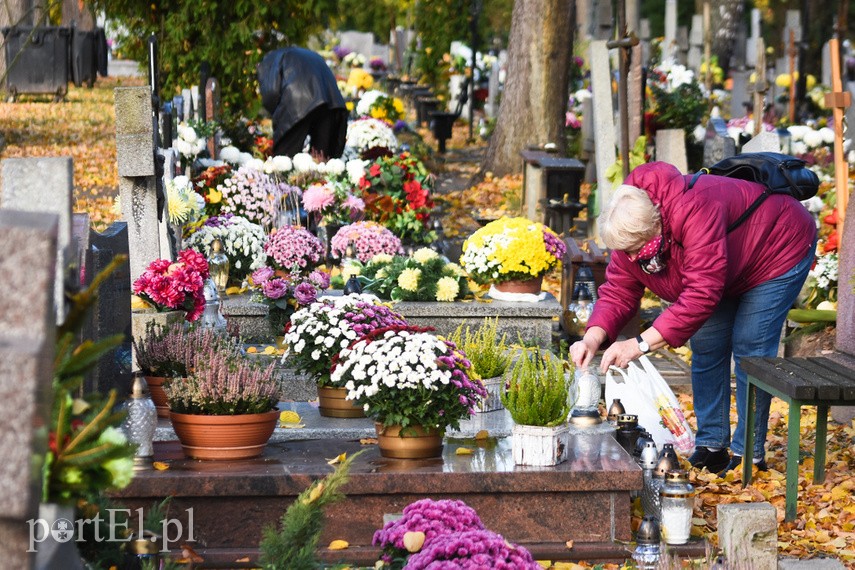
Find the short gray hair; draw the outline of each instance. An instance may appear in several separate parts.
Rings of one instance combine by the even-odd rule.
[[[621,185],[614,192],[598,219],[599,232],[601,238],[607,247],[613,250],[630,251],[638,249],[655,236],[660,231],[661,225],[660,213],[646,192],[636,187],[628,185]]]

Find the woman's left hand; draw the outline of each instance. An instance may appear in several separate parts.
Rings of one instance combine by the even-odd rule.
[[[604,375],[610,366],[613,365],[622,368],[627,367],[629,362],[636,359],[642,355],[636,339],[629,339],[628,340],[620,341],[614,343],[605,351],[601,360],[600,369]]]

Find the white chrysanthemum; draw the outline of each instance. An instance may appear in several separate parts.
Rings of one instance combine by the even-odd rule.
[[[233,164],[237,164],[240,159],[240,151],[236,147],[232,146],[226,146],[220,150],[219,156],[221,160]]]
[[[338,158],[333,158],[328,160],[326,164],[326,170],[327,174],[334,176],[338,176],[345,172],[345,162]]]
[[[298,172],[308,172],[316,170],[317,165],[311,155],[307,153],[297,153],[292,160],[293,168]]]
[[[819,131],[823,141],[826,145],[830,145],[834,143],[835,135],[834,130],[828,127],[822,127]]]
[[[371,107],[380,97],[384,97],[386,93],[376,90],[370,90],[363,94],[356,106],[356,113],[361,116],[369,115]]]
[[[347,162],[345,166],[348,176],[349,181],[354,185],[357,185],[364,176],[365,172],[365,168],[367,161],[359,159],[352,159]]]
[[[790,134],[792,142],[801,141],[806,133],[812,130],[811,128],[805,125],[793,125],[793,126],[786,127]]]
[[[237,163],[239,166],[243,166],[247,164],[255,158],[249,153],[241,152],[238,158]]]
[[[413,255],[413,259],[419,263],[423,264],[432,259],[438,257],[438,253],[429,248],[424,247],[416,251]]]
[[[260,172],[264,171],[264,162],[257,158],[253,158],[248,161],[244,166]]]
[[[288,172],[292,170],[293,166],[291,158],[287,156],[276,156],[272,158],[273,167],[276,172]]]
[[[819,131],[811,130],[804,134],[803,140],[809,149],[815,149],[823,144],[823,136]]]

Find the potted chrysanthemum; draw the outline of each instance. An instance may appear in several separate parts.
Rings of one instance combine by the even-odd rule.
[[[278,273],[269,267],[263,267],[253,272],[249,280],[251,289],[254,291],[253,300],[267,306],[268,310],[267,319],[276,337],[283,335],[290,317],[296,311],[315,302],[321,291],[326,290],[330,284],[330,278],[328,274],[320,270],[315,270],[305,275],[295,271],[290,273],[279,271]]]
[[[468,280],[465,273],[459,265],[450,262],[445,258],[429,248],[421,248],[408,257],[383,254],[375,255],[365,267],[360,270],[360,280],[363,284],[363,290],[375,293],[382,298],[398,301],[429,301],[450,302],[464,298],[469,294]]]
[[[291,316],[289,328],[283,340],[287,347],[286,357],[297,372],[307,374],[318,383],[319,414],[329,417],[364,417],[364,409],[350,400],[346,400],[347,391],[342,385],[332,382],[330,377],[333,358],[343,349],[359,338],[377,329],[407,325],[406,319],[367,295],[350,295],[343,297],[329,297],[297,311]]]
[[[382,456],[398,458],[414,458],[433,457],[441,454],[443,434],[447,428],[458,428],[461,420],[473,414],[480,398],[487,394],[479,381],[470,377],[470,363],[454,344],[417,327],[394,327],[373,331],[340,352],[334,363],[330,381],[344,386],[348,391],[347,398],[363,406],[367,415],[375,420],[378,442]]]
[[[344,226],[331,238],[331,255],[336,258],[346,258],[350,249],[350,254],[361,262],[366,263],[378,254],[394,255],[403,251],[401,240],[390,231],[379,223],[367,221],[362,221]]]
[[[184,311],[186,320],[192,322],[199,318],[204,310],[205,303],[204,290],[204,282],[209,276],[208,264],[203,255],[191,249],[180,251],[176,261],[161,259],[152,261],[143,273],[133,282],[133,293],[158,312]]]
[[[229,214],[210,217],[189,236],[186,241],[188,246],[208,256],[212,254],[215,241],[219,240],[224,254],[229,258],[229,280],[235,285],[240,285],[251,272],[263,266],[267,258],[264,250],[265,234],[264,229],[261,225],[253,223],[242,217]]]
[[[543,276],[561,262],[566,250],[565,244],[552,230],[542,224],[520,217],[511,218],[503,217],[486,225],[475,232],[464,242],[461,263],[473,280],[482,285],[492,284],[491,292],[540,294]]]

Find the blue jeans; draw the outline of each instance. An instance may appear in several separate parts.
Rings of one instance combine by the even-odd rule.
[[[745,419],[742,415],[747,396],[746,375],[740,364],[742,357],[777,357],[782,325],[805,281],[814,259],[815,247],[812,247],[801,261],[785,274],[761,284],[737,297],[723,299],[713,314],[691,339],[693,400],[698,426],[695,445],[716,448],[730,447],[733,453],[740,456],[744,454]],[[754,458],[763,458],[771,399],[771,395],[758,389],[756,395]],[[731,443],[730,416],[731,388],[731,355],[735,363],[738,419]]]

